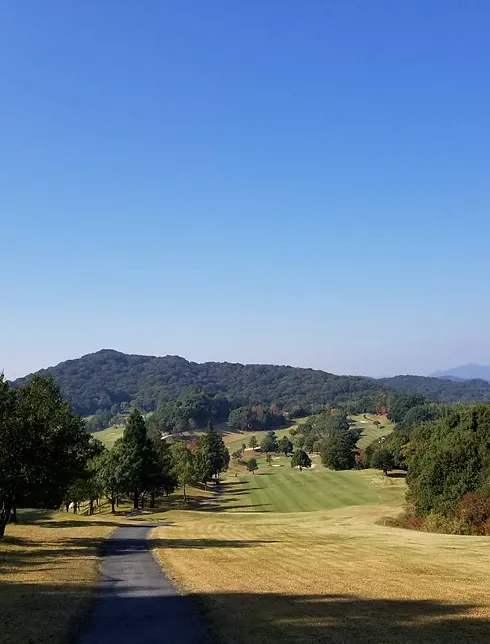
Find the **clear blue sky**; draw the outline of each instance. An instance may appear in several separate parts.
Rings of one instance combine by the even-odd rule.
[[[25,0],[0,4],[0,249],[3,268],[0,320],[0,366],[9,378],[102,348],[161,355],[178,354],[195,361],[216,360],[283,363],[360,374],[424,373],[466,362],[490,363],[490,4],[484,0],[354,1],[223,0],[79,2]]]

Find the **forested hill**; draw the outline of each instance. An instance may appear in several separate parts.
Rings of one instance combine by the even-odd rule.
[[[60,387],[65,397],[71,401],[76,412],[82,415],[92,414],[99,409],[110,409],[113,405],[133,401],[140,409],[151,411],[161,402],[174,399],[187,387],[192,386],[233,397],[240,403],[274,402],[285,409],[297,405],[330,405],[366,395],[382,389],[402,389],[424,393],[437,400],[452,401],[490,400],[490,383],[484,384],[480,381],[457,382],[412,376],[378,380],[356,376],[339,376],[319,370],[270,365],[250,365],[211,362],[200,364],[175,356],[157,357],[125,354],[112,350],[102,350],[37,372],[41,375],[51,375]],[[30,376],[14,382],[20,385]]]
[[[378,382],[390,389],[398,390],[415,393],[423,393],[426,397],[430,399],[448,403],[455,402],[481,402],[490,400],[490,382],[481,379],[465,380],[453,380],[445,378],[426,377],[410,375],[400,375],[390,378],[380,379]]]

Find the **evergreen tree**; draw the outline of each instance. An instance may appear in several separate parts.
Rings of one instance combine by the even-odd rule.
[[[301,471],[303,467],[307,468],[311,468],[311,460],[307,453],[303,450],[297,450],[293,455],[291,462],[291,467],[299,467],[300,471]]]
[[[229,452],[222,438],[215,430],[211,422],[209,422],[206,434],[202,437],[199,447],[201,454],[203,473],[206,481],[210,480],[214,477],[217,482],[220,473],[228,469],[230,458]]]
[[[115,514],[115,509],[119,495],[123,489],[125,481],[122,446],[120,440],[112,449],[104,451],[98,460],[97,475],[102,493],[111,505],[111,512]]]
[[[140,498],[144,498],[145,492],[154,490],[159,472],[158,455],[152,441],[148,438],[146,424],[140,412],[135,408],[130,414],[121,442],[122,457],[127,489],[133,493],[133,505],[135,509],[139,508]]]

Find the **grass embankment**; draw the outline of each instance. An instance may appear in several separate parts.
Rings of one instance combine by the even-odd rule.
[[[38,644],[47,642],[53,644],[77,641],[80,626],[93,598],[98,579],[98,552],[103,540],[107,537],[117,524],[117,518],[109,515],[93,517],[82,517],[59,513],[43,513],[36,511],[19,511],[20,524],[8,526],[4,540],[0,542],[0,644],[15,644],[21,643]]]
[[[271,644],[284,641],[299,644],[315,641],[347,644],[360,642],[435,643],[490,642],[490,604],[488,542],[485,538],[439,535],[389,528],[376,523],[382,516],[398,514],[404,497],[403,478],[387,477],[373,470],[339,473],[325,472],[329,477],[318,477],[318,473],[293,471],[300,486],[307,485],[312,496],[315,487],[327,498],[334,496],[347,475],[354,477],[358,488],[368,489],[371,500],[360,505],[316,512],[220,512],[173,512],[168,515],[171,525],[153,532],[157,557],[187,591],[194,595],[203,606],[220,642]],[[238,495],[236,490],[224,493],[220,502],[223,510],[232,505],[228,498]],[[240,503],[255,492],[240,488]],[[281,480],[279,474],[270,474],[266,478]],[[281,507],[285,500],[277,500],[276,510]],[[347,505],[352,497],[347,495],[343,498]]]

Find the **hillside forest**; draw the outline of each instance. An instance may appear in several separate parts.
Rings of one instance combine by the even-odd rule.
[[[145,413],[164,408],[167,403],[173,404],[186,389],[214,392],[216,407],[206,421],[221,422],[232,409],[251,405],[274,404],[287,412],[301,407],[311,414],[332,407],[345,406],[349,413],[374,412],[390,399],[390,392],[399,391],[422,394],[431,400],[445,403],[490,401],[490,383],[483,380],[456,381],[416,376],[399,376],[377,380],[358,376],[340,376],[318,370],[272,365],[248,365],[211,362],[200,364],[175,356],[160,357],[129,355],[112,350],[104,350],[37,372],[43,377],[52,376],[65,399],[70,401],[74,412],[90,419],[92,430],[100,429],[119,422],[131,409],[136,408]],[[24,384],[33,376],[27,376],[14,382],[15,387]],[[197,418],[198,425],[205,425],[204,418]]]

